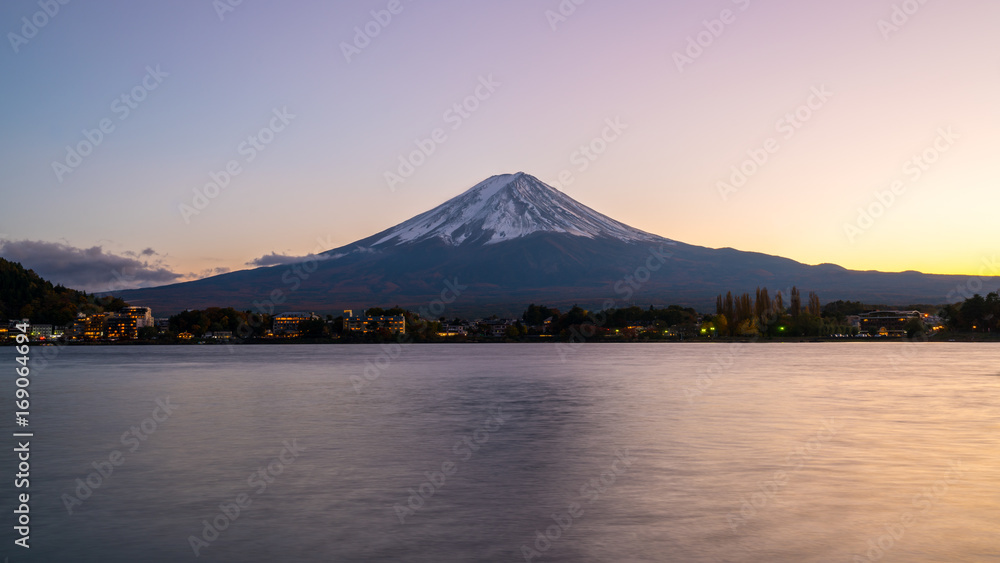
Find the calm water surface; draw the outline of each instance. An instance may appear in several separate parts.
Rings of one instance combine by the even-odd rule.
[[[12,547],[14,454],[4,445],[3,549],[10,561],[167,562],[195,560],[191,537],[198,537],[199,560],[235,562],[360,561],[726,562],[733,561],[846,561],[951,562],[1000,561],[1000,347],[968,344],[841,343],[837,344],[686,345],[413,345],[390,360],[375,346],[240,346],[102,347],[66,348],[31,377],[31,550]],[[0,426],[11,448],[13,376],[0,389],[5,406]],[[14,367],[13,348],[1,348],[0,363]],[[238,517],[230,504],[243,499]]]

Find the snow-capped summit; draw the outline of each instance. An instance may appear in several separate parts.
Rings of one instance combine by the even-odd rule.
[[[607,238],[628,242],[665,242],[664,238],[644,232],[614,220],[591,209],[530,175],[521,172],[491,177],[439,206],[370,238],[372,247],[385,247],[436,239],[453,246],[474,244],[479,245],[490,245],[542,232],[561,233],[594,239]]]
[[[927,303],[967,280],[957,276],[852,271],[830,265],[810,266],[784,258],[726,248],[712,249],[670,240],[629,227],[587,207],[529,175],[520,173],[492,177],[437,207],[387,230],[322,253],[322,259],[280,267],[261,267],[168,286],[115,292],[130,302],[170,312],[217,306],[259,310],[264,305],[280,303],[283,310],[331,311],[397,305],[437,317],[436,306],[448,315],[519,315],[528,302],[568,308],[576,304],[595,310],[639,304],[687,304],[705,311],[714,310],[717,296],[727,291],[752,291],[756,287],[804,287],[831,300],[848,298],[880,303]],[[1000,276],[983,280],[986,284],[1000,284]]]

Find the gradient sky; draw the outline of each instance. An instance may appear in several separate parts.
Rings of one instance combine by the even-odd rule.
[[[552,26],[559,0],[490,2],[402,0],[400,12],[348,62],[342,50],[388,1],[244,1],[220,17],[214,2],[70,2],[45,19],[37,1],[11,0],[0,5],[2,92],[0,137],[0,253],[59,281],[91,290],[166,283],[345,245],[421,213],[494,174],[524,170],[596,210],[638,228],[692,244],[757,251],[815,264],[829,262],[855,269],[977,274],[997,252],[1000,201],[1000,4],[993,0],[804,2],[800,0],[624,1],[588,0]],[[448,136],[410,177],[391,191],[384,176],[438,127]],[[205,209],[185,220],[179,208],[233,159],[243,170]],[[115,128],[61,182],[52,167],[106,118]],[[771,138],[778,147],[740,189],[721,198],[718,183]],[[296,116],[250,163],[240,143],[270,124],[275,108]],[[628,127],[585,171],[572,155],[601,134],[610,118]],[[490,77],[498,86],[457,129],[445,113]],[[168,74],[127,116],[114,101],[143,83],[148,66]],[[779,121],[807,102],[814,87],[833,94],[813,111],[789,139]],[[845,225],[857,225],[860,208],[880,207],[875,194],[896,183],[901,192],[880,216],[847,236]],[[675,58],[702,31],[707,47],[680,70]],[[911,159],[936,146],[949,149],[916,177]],[[895,31],[885,27],[896,7],[917,8]],[[18,42],[26,18],[45,22],[30,39]],[[562,171],[571,172],[572,184],[557,184]],[[731,9],[730,24],[710,23]],[[955,138],[945,143],[938,132],[950,129]]]

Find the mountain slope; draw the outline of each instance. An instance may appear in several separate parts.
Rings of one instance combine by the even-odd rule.
[[[99,303],[92,297],[83,292],[55,285],[39,276],[32,270],[25,269],[20,263],[0,258],[0,320],[19,320],[27,317],[35,323],[65,325],[75,319],[78,312],[96,312],[101,310],[101,305],[115,305],[110,302]]]
[[[131,303],[152,307],[158,315],[188,308],[227,306],[271,312],[299,309],[327,312],[396,304],[417,309],[438,300],[449,286],[465,287],[444,314],[517,314],[530,302],[564,306],[576,303],[593,308],[631,304],[681,304],[712,311],[716,294],[727,291],[751,291],[759,285],[786,292],[793,284],[806,291],[816,291],[824,300],[847,299],[894,304],[941,303],[968,278],[907,273],[855,272],[832,265],[809,266],[784,258],[730,249],[711,249],[689,245],[638,230],[600,214],[524,173],[492,177],[437,207],[375,235],[321,254],[320,260],[291,266],[258,268],[170,286],[118,292]],[[1000,287],[1000,277],[985,282]]]
[[[649,242],[666,240],[660,237],[638,230],[598,213],[529,175],[519,173],[491,177],[458,196],[433,209],[359,243],[373,247],[408,244],[437,239],[448,245],[490,245],[539,233],[561,233],[588,238],[612,238],[627,242]]]

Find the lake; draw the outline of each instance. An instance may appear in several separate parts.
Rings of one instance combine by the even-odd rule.
[[[33,348],[32,355],[52,357],[31,374],[30,551],[13,545],[13,478],[16,468],[13,415],[14,376],[3,382],[5,448],[3,551],[13,561],[144,562],[215,561],[235,562],[364,561],[717,562],[1000,561],[1000,348],[989,344],[848,342],[784,344],[538,344],[367,346],[145,346]],[[0,365],[15,367],[13,348],[0,348]]]

